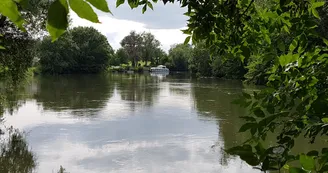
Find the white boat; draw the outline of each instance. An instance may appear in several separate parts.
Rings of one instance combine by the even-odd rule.
[[[169,69],[165,66],[163,65],[158,65],[160,66],[150,68],[150,72],[160,72],[169,73]]]

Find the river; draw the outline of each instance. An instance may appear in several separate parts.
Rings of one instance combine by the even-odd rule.
[[[144,74],[146,75],[129,74],[85,75],[39,76],[32,79],[20,93],[16,108],[5,113],[4,118],[6,127],[11,126],[25,132],[28,144],[37,159],[37,165],[34,172],[56,172],[61,164],[69,173],[106,173],[110,172],[121,173],[134,172],[147,173],[156,172],[187,173],[214,172],[237,173],[241,172],[246,173],[259,172],[236,157],[227,155],[223,150],[241,143],[247,139],[248,135],[236,133],[244,122],[237,117],[247,114],[245,110],[231,103],[242,91],[246,89],[240,81],[209,79],[191,79],[188,75],[176,73],[165,76]],[[298,150],[309,149],[306,145]]]

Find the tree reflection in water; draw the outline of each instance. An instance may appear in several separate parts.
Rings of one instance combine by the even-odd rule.
[[[26,142],[24,134],[17,130],[12,128],[10,128],[3,130],[2,128],[0,139],[0,172],[3,173],[29,173],[33,171],[36,166],[36,159],[35,157],[29,148],[27,142]]]

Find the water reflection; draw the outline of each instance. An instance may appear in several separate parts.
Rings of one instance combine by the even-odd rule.
[[[162,78],[149,75],[121,75],[82,76],[63,76],[39,78],[32,84],[38,87],[33,93],[35,100],[29,100],[12,116],[6,116],[6,124],[11,125],[29,132],[28,140],[38,158],[37,172],[48,172],[52,170],[57,171],[59,165],[63,165],[70,172],[201,172],[254,172],[252,168],[243,163],[237,158],[230,158],[228,164],[221,164],[220,160],[226,156],[221,151],[210,147],[219,140],[224,147],[226,140],[234,140],[229,131],[221,132],[224,127],[216,116],[207,116],[208,112],[213,112],[213,115],[222,112],[230,115],[227,100],[215,100],[216,96],[225,97],[221,90],[211,89],[212,84],[200,81],[196,82],[191,82],[189,77],[184,74],[170,75]],[[208,104],[205,100],[220,101],[214,104]],[[223,110],[216,111],[216,107]],[[81,114],[86,116],[76,116]]]
[[[135,74],[137,75],[112,75],[111,78],[112,81],[115,81],[116,85],[116,89],[118,90],[122,100],[127,101],[131,110],[135,110],[136,106],[145,106],[149,107],[149,106],[153,105],[155,98],[158,94],[159,90],[158,85],[160,81],[153,77],[149,75],[141,75]]]
[[[34,97],[38,103],[42,104],[44,110],[58,111],[71,110],[73,114],[81,116],[91,116],[96,115],[98,111],[102,109],[106,105],[108,98],[112,97],[114,86],[108,75],[65,75],[63,76],[50,76],[40,77],[37,81],[37,85],[38,89]]]
[[[215,147],[225,149],[235,146],[245,141],[248,136],[244,134],[239,134],[238,132],[239,128],[243,123],[239,117],[245,115],[246,110],[230,103],[240,95],[242,91],[243,86],[241,81],[232,81],[222,80],[218,81],[211,79],[201,79],[197,80],[193,83],[193,95],[195,107],[199,114],[200,119],[204,120],[213,119],[216,123],[218,125],[219,133],[218,141]],[[222,165],[226,165],[230,164],[230,160],[234,158],[228,155],[222,150],[221,151],[222,156],[220,160]]]
[[[187,74],[179,73],[161,77],[146,75],[127,75],[123,74],[41,77],[37,79],[31,84],[37,88],[26,90],[33,98],[27,100],[13,115],[7,114],[5,124],[30,132],[27,139],[38,158],[37,172],[57,171],[60,164],[70,172],[100,173],[105,172],[200,172],[226,172],[230,173],[245,172],[257,172],[238,158],[228,156],[220,149],[231,147],[243,141],[248,137],[237,133],[242,122],[238,117],[245,114],[245,110],[229,103],[244,89],[240,81],[220,81],[212,79],[191,80]]]
[[[20,132],[11,128],[6,130],[4,135],[3,133],[0,137],[0,172],[3,173],[31,173],[34,169],[36,166],[36,159],[34,155],[30,150],[26,141],[25,140],[25,136]]]

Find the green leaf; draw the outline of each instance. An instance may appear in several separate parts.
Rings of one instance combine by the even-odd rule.
[[[25,31],[24,26],[23,28],[24,21],[19,12],[16,3],[12,0],[1,0],[0,7],[0,13],[5,16],[6,16],[17,26],[23,31]]]
[[[137,7],[138,5],[138,1],[136,0],[128,0],[128,3],[131,8],[132,9]]]
[[[308,172],[303,170],[303,169],[295,167],[291,167],[290,169],[289,167],[289,173],[306,173]]]
[[[258,125],[255,123],[247,123],[243,125],[242,125],[240,129],[239,128],[239,132],[244,132],[252,128],[252,127],[256,127]]]
[[[313,76],[311,77],[311,81],[309,85],[310,86],[314,86],[318,81],[319,80],[315,77]]]
[[[292,42],[289,47],[289,51],[292,52],[294,51],[298,44],[299,37],[296,37]]]
[[[295,62],[298,58],[298,54],[293,54],[295,55],[291,54],[286,54],[288,55],[281,55],[279,58],[279,62],[282,67],[283,67],[290,63]]]
[[[111,12],[108,7],[107,1],[105,0],[87,0],[88,2],[98,9],[104,12],[108,12],[111,13]]]
[[[318,11],[314,8],[312,8],[312,13],[316,18],[320,18]]]
[[[148,7],[152,9],[153,11],[153,6],[151,2],[148,1],[147,3]]]
[[[309,171],[314,170],[315,166],[315,161],[313,156],[308,156],[304,154],[301,154],[300,156],[300,160],[299,158],[301,164],[303,168],[304,169]]]
[[[0,45],[0,49],[2,50],[6,50],[4,49],[6,48]]]
[[[90,21],[95,23],[99,23],[98,17],[96,13],[95,13],[90,5],[83,0],[69,0],[70,6],[73,11],[81,18],[86,19]]]
[[[255,147],[255,148],[257,152],[257,153],[261,155],[265,153],[266,150],[265,149],[261,143],[259,141],[258,143]]]
[[[316,8],[321,7],[326,3],[323,1],[317,1],[319,2],[315,2],[312,4],[312,8]]]
[[[328,40],[324,38],[323,39],[323,40],[326,45],[327,47],[328,45]]]
[[[284,169],[289,170],[289,168],[290,168],[288,164],[285,164],[283,167]]]
[[[65,33],[66,29],[61,29],[55,28],[50,25],[47,23],[46,27],[51,36],[52,40],[52,41],[56,41],[61,35]]]
[[[265,113],[260,109],[262,108],[257,107],[259,108],[256,108],[253,112],[255,116],[260,117],[265,117]]]
[[[264,37],[265,41],[269,44],[271,44],[271,40],[268,34],[265,34]]]
[[[298,53],[302,53],[305,49],[306,45],[307,47],[308,40],[306,36],[304,35],[306,34],[302,34],[300,37],[299,42]]]
[[[147,9],[147,5],[144,5],[142,9],[142,14],[144,14]]]
[[[51,36],[52,40],[53,41],[55,41],[57,39],[64,33],[68,26],[68,21],[67,17],[68,13],[68,5],[66,0],[55,0],[50,6],[48,10],[47,22],[47,26],[46,27]]]
[[[321,119],[323,123],[328,123],[328,118],[323,118]]]
[[[190,36],[186,37],[186,38],[184,42],[184,44],[188,44],[190,42],[191,36]]]
[[[123,4],[124,4],[125,0],[117,0],[116,3],[116,8]]]

